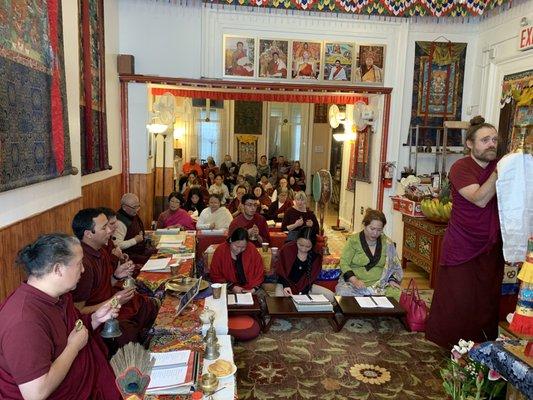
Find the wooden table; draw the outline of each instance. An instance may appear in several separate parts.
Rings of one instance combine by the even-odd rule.
[[[264,325],[263,332],[268,332],[273,321],[279,318],[327,318],[336,332],[340,330],[333,311],[315,312],[302,312],[297,310],[291,298],[289,297],[273,297],[269,296],[265,298],[267,309],[266,315],[269,319]]]
[[[347,321],[352,318],[384,317],[394,317],[399,319],[403,326],[407,329],[405,322],[406,311],[399,304],[395,299],[388,297],[388,299],[394,306],[394,308],[361,308],[353,296],[334,296],[340,308],[343,316],[339,322],[338,320],[339,330],[341,330]]]
[[[407,261],[411,261],[425,270],[430,276],[430,287],[435,288],[439,264],[443,237],[447,226],[447,224],[433,222],[425,218],[419,218],[403,215],[404,229],[403,228],[402,267],[405,269]]]

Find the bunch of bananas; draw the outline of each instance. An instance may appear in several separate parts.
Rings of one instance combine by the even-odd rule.
[[[452,206],[452,204],[449,200],[445,203],[441,202],[441,200],[437,198],[429,199],[427,198],[422,200],[421,205],[421,209],[423,214],[429,219],[433,221],[440,222],[447,222],[450,217]]]

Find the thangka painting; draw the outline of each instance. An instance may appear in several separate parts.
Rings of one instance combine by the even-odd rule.
[[[324,77],[324,80],[335,81],[351,81],[352,71],[352,64],[354,51],[354,47],[353,43],[325,43]]]
[[[262,126],[263,102],[259,101],[247,101],[235,100],[234,109],[234,133],[239,134],[258,135],[262,134]]]
[[[461,120],[461,116],[464,73],[467,43],[439,42],[416,42],[415,49],[411,126],[419,126],[442,127],[445,120]],[[420,132],[419,142],[415,143],[414,134],[411,144],[429,146],[436,145],[436,129],[422,128]],[[448,146],[462,146],[462,136],[460,130],[450,130],[447,140]]]
[[[287,78],[288,52],[288,41],[284,40],[273,40],[259,39],[259,77],[270,78]]]
[[[313,42],[293,41],[292,46],[292,77],[296,79],[311,80],[316,80],[319,78],[321,57],[321,43]]]
[[[253,77],[255,73],[255,62],[254,58],[255,54],[255,38],[224,36],[224,75],[234,77]]]
[[[360,181],[370,183],[370,141],[371,137],[369,128],[357,132],[357,140],[350,142],[344,142],[350,145],[350,150],[349,171],[347,185],[347,190],[353,191],[355,186],[355,181]],[[355,149],[357,144],[357,150]]]
[[[370,46],[360,45],[358,50],[356,67],[354,73],[356,83],[382,84],[384,80],[383,71],[384,73],[384,62],[385,50],[384,46]]]
[[[0,188],[0,192],[55,178],[72,173],[65,84],[61,4],[60,0],[32,1],[0,1],[0,111]]]
[[[104,21],[104,11],[103,0],[78,0],[79,20],[80,96],[80,123],[82,175],[93,173],[104,170],[109,169],[105,95],[105,74]]]
[[[253,164],[257,163],[257,137],[249,135],[237,135],[238,155],[238,163],[240,164],[250,159]]]

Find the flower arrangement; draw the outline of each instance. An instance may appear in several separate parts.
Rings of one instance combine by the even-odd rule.
[[[447,366],[440,371],[445,391],[453,400],[472,400],[495,399],[504,387],[506,383],[496,371],[491,370],[486,366],[478,362],[471,359],[468,355],[469,350],[474,346],[474,342],[461,339],[457,345],[455,345],[451,351],[451,358],[448,362]]]

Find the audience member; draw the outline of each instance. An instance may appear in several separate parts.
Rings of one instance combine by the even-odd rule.
[[[217,174],[215,177],[214,183],[209,187],[209,193],[219,195],[221,200],[221,203],[224,204],[229,201],[230,197],[229,190],[226,184],[224,183],[222,174]]]
[[[278,192],[281,190],[288,190],[289,199],[293,200],[293,192],[291,188],[289,187],[287,178],[280,178],[278,184],[277,188],[274,191],[271,197],[272,202],[274,202],[277,200]]]
[[[230,225],[233,218],[229,210],[225,207],[221,207],[221,203],[220,196],[215,194],[211,194],[209,200],[209,204],[200,214],[197,224],[197,229],[228,229]]]
[[[264,175],[268,178],[270,175],[271,171],[267,161],[267,157],[264,155],[262,155],[259,162],[257,166],[257,176],[259,179],[263,175]]]
[[[249,240],[257,246],[255,247],[260,247],[262,243],[270,243],[270,237],[265,218],[257,213],[257,202],[252,194],[245,194],[242,198],[242,205],[243,203],[242,213],[235,217],[230,225],[229,230],[230,235],[236,228],[245,228],[248,232]]]
[[[197,176],[203,176],[203,172],[200,164],[197,163],[197,158],[196,156],[192,156],[191,158],[190,156],[190,161],[184,164],[182,168],[182,170],[185,175],[189,175],[194,170],[197,174]]]
[[[186,201],[184,205],[184,208],[194,220],[197,220],[199,215],[203,210],[206,206],[204,200],[204,193],[202,189],[198,187],[194,187],[189,190],[187,196]],[[209,197],[209,195],[206,196]]]
[[[244,176],[245,180],[253,187],[255,185],[257,176],[257,169],[256,165],[252,162],[252,159],[249,155],[245,160],[245,162],[240,166],[239,171],[239,175],[240,175]]]
[[[225,182],[229,189],[231,191],[236,183],[236,177],[238,173],[238,168],[236,164],[232,161],[231,156],[227,154],[224,158],[224,162],[220,165],[220,173],[224,176]]]
[[[157,221],[157,229],[166,228],[178,228],[188,230],[193,230],[196,228],[196,224],[187,211],[179,206],[184,203],[183,195],[177,192],[172,192],[168,197],[168,209],[161,213]]]
[[[293,165],[289,173],[289,178],[294,178],[293,190],[297,191],[301,190],[305,192],[306,188],[306,177],[304,172],[300,167],[300,162],[298,161],[294,161]]]
[[[282,222],[286,211],[294,205],[291,199],[289,199],[289,189],[282,189],[277,196],[277,200],[272,202],[266,214],[268,219],[273,220],[277,222]]]
[[[272,202],[270,198],[265,192],[263,189],[262,185],[259,184],[254,187],[252,193],[255,199],[257,200],[260,214],[264,214],[268,211],[269,207]]]
[[[238,215],[243,212],[242,197],[247,193],[247,189],[244,185],[240,185],[235,188],[236,193],[235,197],[230,203],[227,207],[228,209],[231,213],[234,219]]]
[[[264,191],[268,196],[272,196],[274,189],[273,191],[273,187],[270,181],[269,182],[269,178],[267,175],[263,174],[260,178],[260,182],[259,182],[262,187]]]
[[[313,211],[312,211],[307,208],[307,195],[301,191],[296,193],[295,192],[293,206],[286,211],[282,223],[282,230],[288,230],[289,232],[287,240],[291,241],[296,239],[298,231],[299,230],[305,227],[311,227],[315,235],[317,235],[319,231],[319,225],[316,217]]]

